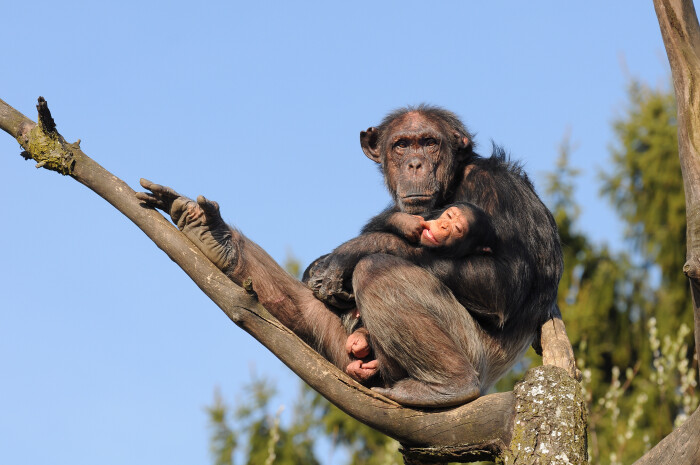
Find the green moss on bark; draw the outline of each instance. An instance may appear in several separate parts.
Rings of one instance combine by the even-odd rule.
[[[37,162],[37,168],[41,167],[58,172],[64,175],[71,175],[75,164],[74,147],[66,142],[61,135],[54,131],[50,132],[46,132],[40,125],[36,125],[30,132],[25,147],[26,151],[32,159]]]

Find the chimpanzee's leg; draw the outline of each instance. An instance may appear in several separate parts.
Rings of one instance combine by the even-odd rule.
[[[404,405],[431,407],[455,405],[471,401],[480,395],[479,371],[484,361],[483,341],[484,333],[447,287],[429,272],[401,258],[383,254],[375,254],[362,259],[356,267],[353,276],[353,288],[363,321],[372,338],[372,345],[379,364],[380,372],[389,387],[374,389]]]
[[[284,324],[343,371],[352,361],[346,350],[347,333],[338,315],[327,308],[325,304],[314,297],[313,292],[286,272],[260,247],[226,224],[220,215],[218,204],[200,196],[196,202],[180,195],[169,187],[158,185],[144,179],[140,184],[150,192],[136,193],[137,197],[147,205],[165,211],[182,232],[219,268],[236,284],[241,285],[246,281],[252,281],[252,287],[262,305]]]

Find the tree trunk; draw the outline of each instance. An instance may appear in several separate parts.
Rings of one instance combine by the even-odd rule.
[[[700,131],[700,88],[698,84],[700,77],[700,27],[692,0],[654,0],[654,4],[671,69],[678,111],[678,131],[679,153],[686,199],[687,225],[687,248],[686,261],[683,271],[689,279],[693,299],[696,357],[700,352]],[[684,424],[675,430],[635,463],[639,465],[655,464],[696,465],[700,463],[700,410],[696,410]]]

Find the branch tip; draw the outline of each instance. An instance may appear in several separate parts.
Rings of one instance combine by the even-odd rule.
[[[45,131],[51,133],[56,132],[56,125],[54,120],[51,115],[47,102],[41,95],[38,99],[37,107],[39,124],[42,126]]]

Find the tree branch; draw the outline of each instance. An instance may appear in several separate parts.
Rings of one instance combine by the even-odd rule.
[[[17,139],[20,144],[41,166],[69,175],[105,199],[133,222],[187,274],[226,314],[231,320],[258,340],[311,386],[353,417],[407,444],[443,445],[480,444],[499,438],[507,441],[513,402],[511,393],[486,396],[472,403],[452,410],[439,412],[424,412],[403,407],[375,393],[356,382],[329,363],[273,317],[247,292],[233,283],[218,269],[178,230],[157,211],[142,207],[130,187],[84,154],[77,144],[69,144],[55,131],[46,131],[4,102],[0,99],[0,127]],[[48,115],[44,99],[40,99],[38,107]]]
[[[101,196],[131,220],[191,278],[224,312],[231,320],[259,341],[313,388],[354,418],[400,441],[406,447],[430,447],[420,452],[413,452],[414,456],[429,457],[434,461],[446,456],[467,460],[499,457],[510,450],[516,409],[516,398],[512,392],[488,395],[453,409],[438,411],[423,411],[404,407],[364,387],[333,366],[266,311],[249,292],[237,286],[207,259],[188,239],[157,211],[142,206],[129,186],[88,157],[79,147],[79,142],[68,144],[58,132],[44,99],[38,98],[39,124],[34,123],[0,99],[0,128],[14,137],[25,150],[23,156],[34,159],[42,167],[70,176]],[[543,331],[542,344],[546,351],[551,342]],[[570,370],[574,361],[569,360],[559,365]],[[585,422],[576,426],[585,432]],[[525,400],[518,400],[520,406],[525,405]]]
[[[700,27],[692,0],[653,0],[672,74],[678,113],[678,131],[679,153],[685,191],[687,222],[687,246],[686,261],[683,271],[689,279],[693,300],[696,355],[700,356],[700,121]],[[676,429],[635,463],[639,465],[656,464],[691,465],[700,463],[700,410],[696,409],[689,419],[680,427]]]
[[[690,278],[694,304],[695,334],[696,351],[700,351],[700,301],[698,291],[700,284],[700,85],[700,27],[692,0],[653,0],[671,69],[678,111],[678,130],[679,154],[685,190],[687,219],[687,247],[686,262],[682,271]]]

